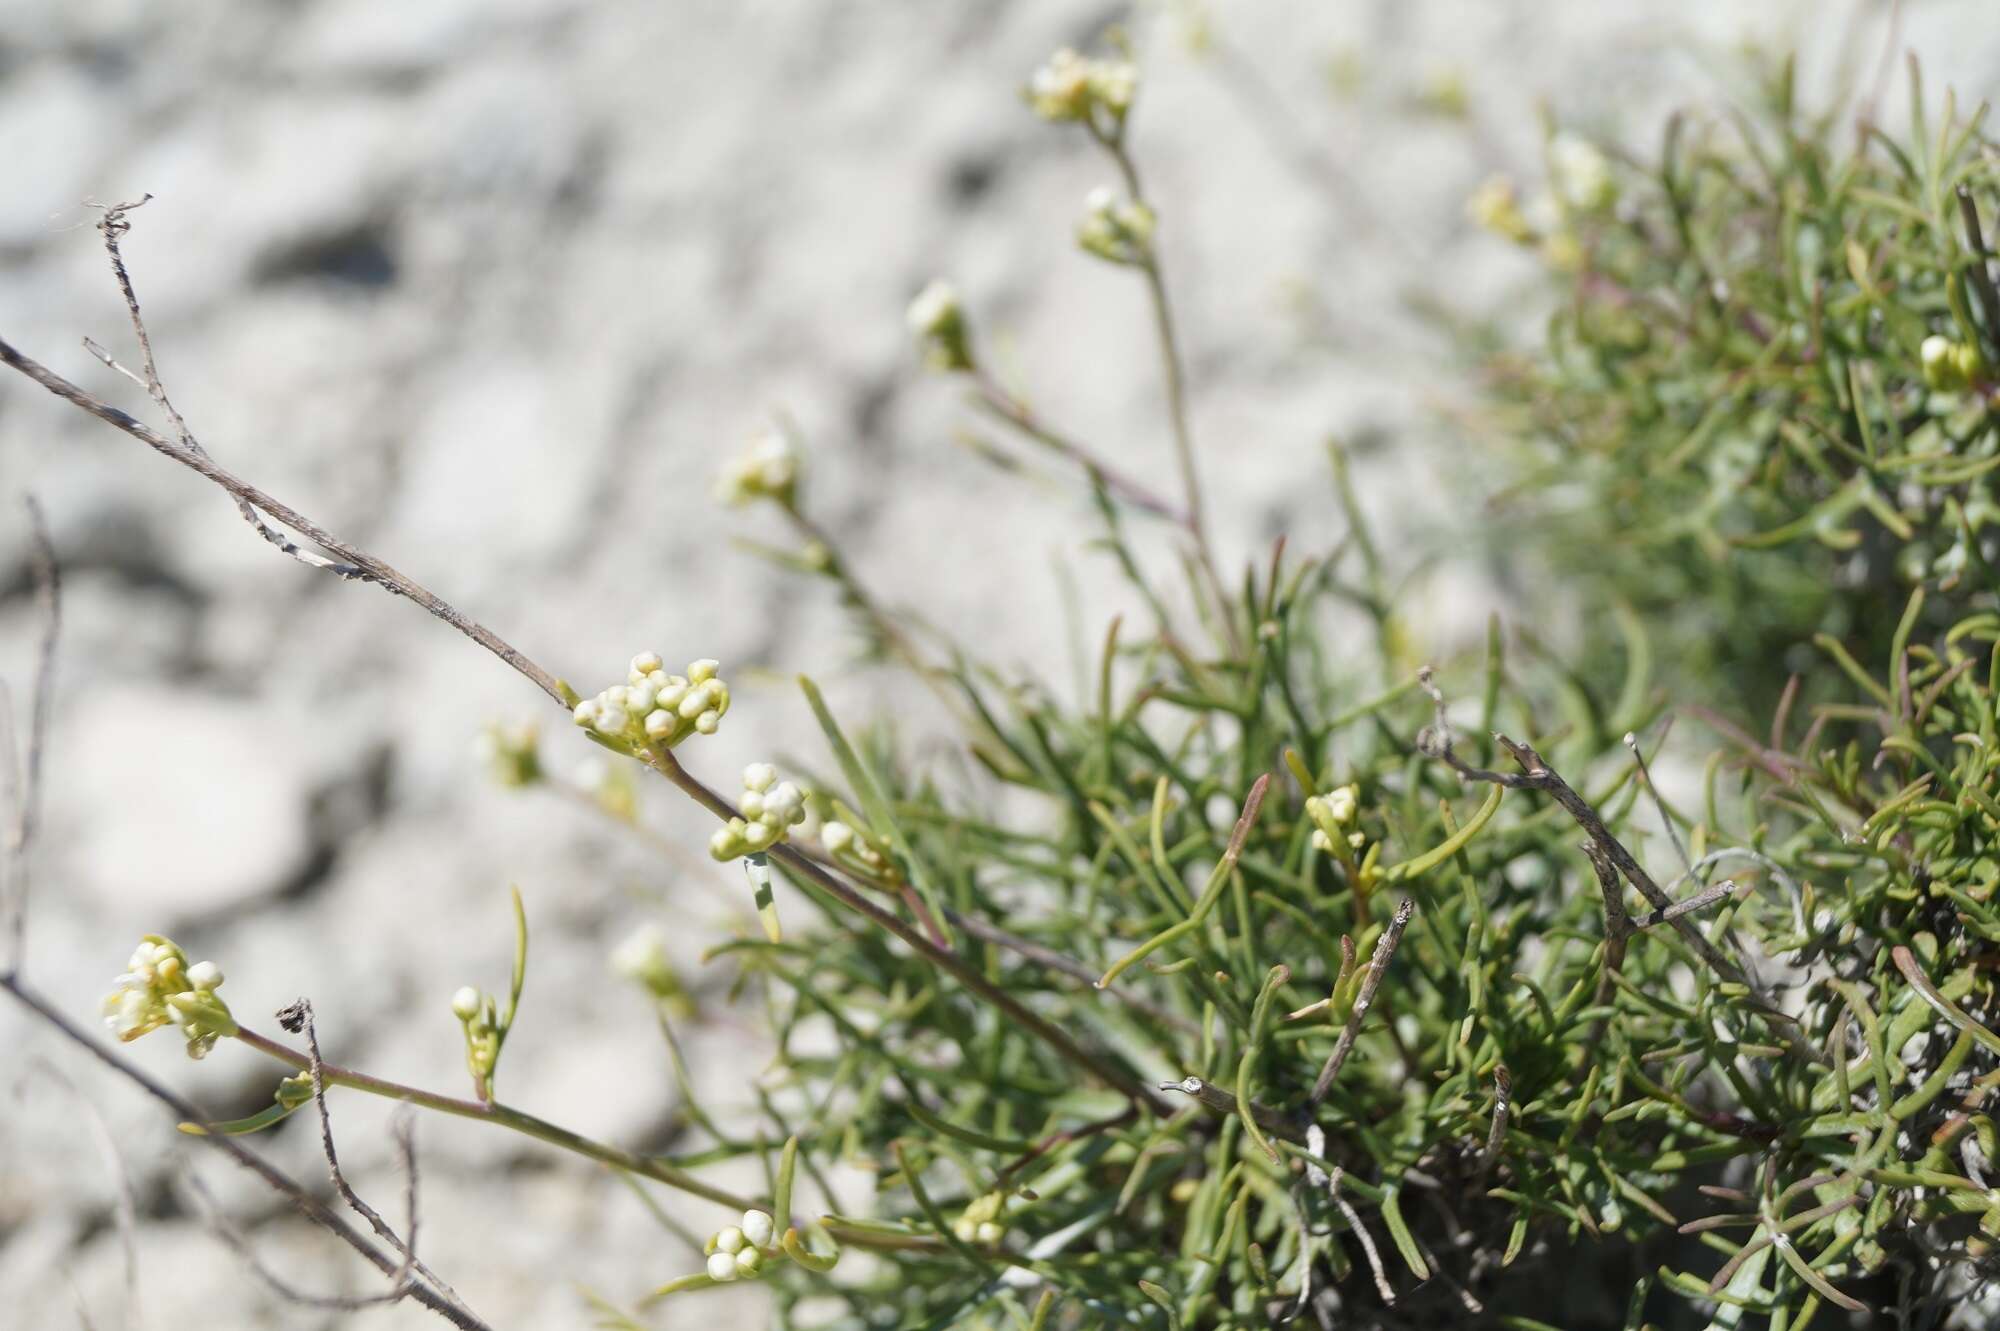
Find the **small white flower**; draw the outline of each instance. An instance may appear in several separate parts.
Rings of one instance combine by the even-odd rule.
[[[853,829],[843,822],[836,820],[830,820],[822,828],[820,838],[822,844],[829,853],[837,855],[853,843],[855,835]]]
[[[757,1277],[763,1263],[763,1253],[755,1247],[748,1247],[736,1254],[735,1261],[738,1273],[742,1278],[753,1279]]]
[[[745,1233],[738,1227],[730,1226],[722,1229],[715,1235],[714,1246],[717,1251],[733,1255],[742,1250],[746,1241]]]
[[[695,729],[699,734],[710,735],[715,733],[719,726],[720,712],[712,709],[703,712],[695,718]]]
[[[663,661],[658,654],[650,651],[641,653],[631,658],[630,671],[634,677],[632,682],[637,683],[643,678],[662,669]]]
[[[594,726],[599,708],[599,704],[594,699],[586,699],[578,703],[573,710],[573,717],[577,725],[588,728]]]
[[[777,780],[777,771],[771,763],[757,762],[744,767],[742,780],[746,789],[753,792],[763,792],[769,790]]]
[[[766,797],[754,790],[748,790],[739,801],[739,811],[746,820],[761,821],[766,812]]]
[[[748,1242],[759,1248],[768,1247],[772,1241],[774,1230],[774,1222],[771,1215],[761,1210],[750,1210],[745,1212],[742,1219],[741,1230]]]
[[[214,961],[203,961],[188,968],[186,977],[190,985],[197,990],[210,991],[220,986],[224,980],[223,972]]]
[[[1326,808],[1331,821],[1338,825],[1343,825],[1352,820],[1356,812],[1358,793],[1357,787],[1351,784],[1336,789],[1326,797]]]
[[[622,734],[630,727],[630,717],[622,707],[614,706],[604,706],[599,708],[592,724],[596,731],[607,736],[617,736]]]
[[[739,1271],[735,1257],[728,1253],[717,1251],[707,1256],[706,1269],[710,1278],[720,1283],[732,1282],[739,1278]]]
[[[466,986],[456,990],[451,1001],[451,1008],[461,1021],[470,1021],[478,1016],[483,1005],[483,995],[476,987]]]
[[[649,713],[646,717],[644,728],[649,739],[660,740],[669,737],[677,727],[676,715],[669,711],[656,710]]]

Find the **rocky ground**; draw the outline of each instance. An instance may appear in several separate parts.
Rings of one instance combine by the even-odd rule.
[[[1246,558],[1282,531],[1309,549],[1338,534],[1320,445],[1329,434],[1396,440],[1364,453],[1363,490],[1404,532],[1457,509],[1444,479],[1464,442],[1440,423],[1468,387],[1413,296],[1485,313],[1506,307],[1528,263],[1463,221],[1463,199],[1492,170],[1535,175],[1541,103],[1647,151],[1666,107],[1744,94],[1732,60],[1743,39],[1802,46],[1809,86],[1823,87],[1846,50],[1872,76],[1887,5],[1430,1],[1216,6],[1213,47],[1197,56],[1156,9],[1032,0],[1001,4],[294,0],[10,0],[0,18],[0,336],[135,412],[144,396],[83,353],[86,334],[129,359],[130,335],[84,202],[152,195],[126,247],[174,400],[219,460],[423,581],[582,687],[612,682],[635,650],[724,660],[738,708],[689,761],[722,783],[748,758],[819,751],[789,674],[810,668],[846,708],[924,714],[896,677],[852,668],[854,640],[829,596],[733,548],[731,537],[780,538],[760,513],[718,508],[711,477],[761,423],[785,412],[809,443],[809,501],[866,582],[1013,666],[1073,678],[1058,566],[1071,569],[1089,625],[1117,604],[1115,583],[1084,549],[1074,477],[1043,465],[1005,475],[954,442],[969,417],[953,386],[919,370],[902,307],[932,275],[955,278],[991,351],[1043,409],[1131,471],[1174,485],[1139,285],[1075,250],[1081,196],[1108,174],[1085,140],[1027,115],[1016,89],[1051,50],[1127,20],[1146,73],[1135,130],[1187,339],[1197,431],[1224,557]],[[63,664],[32,918],[31,977],[82,1020],[145,929],[220,961],[242,1014],[313,997],[330,1058],[446,1089],[463,1079],[451,991],[505,983],[508,883],[521,884],[536,934],[529,1004],[506,1059],[510,1099],[615,1142],[656,1140],[675,1097],[645,1006],[606,971],[607,950],[639,923],[661,922],[682,965],[747,919],[740,882],[696,856],[673,859],[570,802],[496,788],[472,753],[483,725],[542,707],[532,687],[404,602],[307,572],[259,543],[208,485],[15,378],[0,380],[0,488],[40,495],[67,573]],[[188,1326],[432,1325],[411,1306],[342,1316],[278,1302],[191,1215],[172,1175],[194,1163],[274,1264],[313,1289],[367,1289],[364,1274],[230,1171],[194,1161],[154,1106],[8,1007],[0,1016],[0,1302],[11,1325]],[[624,1301],[691,1264],[626,1191],[602,1172],[474,1124],[423,1121],[425,1256],[499,1326],[583,1325],[579,1283]],[[1904,38],[1967,102],[1991,92],[2000,36],[1977,0],[1909,5]],[[219,1113],[246,1113],[270,1093],[271,1069],[230,1047],[196,1066],[157,1036],[132,1055]],[[10,496],[0,522],[0,668],[18,692],[29,678],[32,634],[23,524]],[[749,1028],[705,977],[689,1053],[703,1084],[726,1092],[759,1066]],[[380,1105],[349,1097],[338,1108],[352,1172],[378,1200],[394,1194]],[[101,1116],[138,1199],[140,1307],[128,1311],[110,1170],[82,1103]],[[1477,571],[1428,588],[1420,623],[1441,639],[1484,617]],[[699,851],[701,820],[650,791],[648,826]],[[547,707],[550,763],[567,772],[588,750]],[[305,1178],[318,1168],[308,1131],[263,1142]],[[668,1198],[698,1228],[721,1217]]]

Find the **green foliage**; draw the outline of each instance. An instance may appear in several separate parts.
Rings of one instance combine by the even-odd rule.
[[[1579,197],[1573,156],[1590,150],[1566,133],[1552,140],[1553,220],[1535,227],[1499,193],[1481,196],[1481,220],[1546,257],[1555,304],[1545,348],[1492,362],[1515,540],[1537,567],[1597,601],[1620,598],[1670,623],[1693,657],[1683,678],[1769,705],[1788,670],[1812,668],[1798,646],[1823,631],[1878,659],[1907,590],[1920,582],[1954,597],[1932,601],[1934,628],[1975,599],[1990,605],[2000,442],[1990,407],[2000,358],[2000,299],[1979,255],[2000,198],[2000,168],[1975,116],[1929,108],[1913,63],[1908,136],[1857,131],[1845,109],[1813,117],[1795,103],[1789,66],[1769,82],[1757,114],[1688,112],[1669,119],[1656,154],[1642,162],[1602,153],[1596,197]]]

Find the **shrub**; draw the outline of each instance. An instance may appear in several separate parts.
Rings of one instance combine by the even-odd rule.
[[[309,1007],[286,1009],[293,1045],[246,1027],[222,996],[223,970],[148,935],[105,1008],[121,1040],[174,1026],[194,1056],[233,1038],[289,1067],[265,1113],[191,1129],[252,1163],[237,1137],[313,1105],[339,1191],[383,1245],[262,1167],[393,1283],[461,1326],[485,1324],[338,1175],[326,1091],[346,1087],[509,1128],[686,1195],[660,1217],[689,1247],[596,1301],[607,1325],[639,1325],[627,1294],[696,1299],[712,1284],[761,1280],[787,1326],[935,1326],[1594,1325],[1760,1318],[1791,1331],[1835,1308],[1892,1307],[1919,1324],[1987,1278],[2000,1216],[1992,1169],[2000,814],[2000,623],[1982,574],[1994,321],[1980,240],[1961,233],[1991,183],[1975,124],[1843,156],[1792,111],[1734,146],[1680,123],[1652,172],[1558,137],[1556,227],[1532,223],[1497,186],[1477,202],[1489,224],[1548,250],[1564,301],[1545,351],[1498,376],[1519,484],[1570,594],[1594,609],[1624,601],[1630,643],[1663,633],[1712,657],[1711,708],[1670,708],[1638,649],[1614,670],[1591,645],[1571,670],[1519,655],[1496,622],[1483,654],[1433,672],[1408,657],[1386,590],[1394,573],[1334,468],[1350,530],[1331,550],[1225,570],[1208,544],[1168,290],[1151,241],[1161,223],[1124,138],[1138,79],[1129,61],[1060,54],[1028,88],[1033,111],[1095,140],[1122,186],[1088,200],[1078,243],[1141,280],[1153,303],[1182,492],[1170,499],[1114,471],[983,367],[975,319],[946,284],[922,292],[909,315],[925,361],[1020,438],[1077,464],[1135,608],[1103,635],[1094,699],[1078,704],[910,631],[859,584],[802,500],[803,445],[775,433],[723,477],[728,499],[776,506],[802,543],[774,554],[842,594],[875,641],[952,709],[983,780],[948,784],[878,728],[846,729],[803,679],[829,759],[792,779],[756,763],[728,799],[687,767],[731,705],[714,660],[673,672],[651,651],[590,699],[402,575],[216,465],[171,410],[147,352],[141,374],[175,431],[160,435],[0,342],[5,362],[229,490],[262,532],[307,561],[402,594],[497,653],[624,763],[656,772],[718,817],[713,856],[742,861],[764,928],[713,950],[765,1004],[784,1076],[757,1087],[755,1116],[688,1104],[707,1141],[676,1156],[642,1156],[533,1118],[496,1098],[529,958],[525,911],[507,996],[458,992],[471,1096],[393,1085],[321,1060]],[[1687,799],[1663,799],[1643,757],[1681,712],[1720,736]],[[658,945],[641,936],[617,958],[674,1032],[685,998]],[[496,773],[510,786],[548,780],[533,727],[490,736]],[[1152,571],[1132,519],[1165,520],[1187,575],[1170,587]],[[1814,633],[1827,655],[1803,686],[1779,687],[1771,663]],[[770,1186],[742,1197],[702,1176],[709,1164],[760,1158]],[[875,1195],[846,1198],[826,1177],[835,1161],[870,1171]],[[9,963],[5,989],[88,1045]],[[617,784],[604,807],[622,817],[637,794]],[[102,224],[115,262],[127,209]],[[1557,1278],[1571,1252],[1596,1280]],[[1768,725],[1743,700],[1776,699]]]

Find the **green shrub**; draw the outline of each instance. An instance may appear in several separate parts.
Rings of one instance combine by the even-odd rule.
[[[460,991],[471,1099],[391,1085],[320,1063],[307,1010],[287,1013],[304,1050],[244,1028],[219,994],[221,971],[149,936],[106,1011],[123,1039],[177,1025],[194,1053],[235,1038],[293,1067],[268,1112],[210,1133],[254,1131],[345,1086],[508,1127],[689,1196],[658,1214],[689,1246],[596,1301],[609,1326],[646,1286],[682,1301],[746,1277],[768,1285],[784,1325],[870,1327],[1629,1325],[1803,1326],[1835,1309],[1896,1309],[1917,1325],[1986,1279],[2000,1217],[1989,1094],[2000,1081],[1994,972],[2000,945],[2000,624],[1986,579],[1993,306],[1955,192],[1991,193],[1986,143],[1955,121],[1848,156],[1785,103],[1764,131],[1676,122],[1657,171],[1557,139],[1558,224],[1539,228],[1496,188],[1478,206],[1495,228],[1550,249],[1563,301],[1546,350],[1497,375],[1525,504],[1563,596],[1623,611],[1622,663],[1590,646],[1573,669],[1519,654],[1496,622],[1484,653],[1432,674],[1408,658],[1386,589],[1394,577],[1336,467],[1328,485],[1350,528],[1332,551],[1225,571],[1209,549],[1156,225],[1123,134],[1137,77],[1126,63],[1061,56],[1035,78],[1033,109],[1098,141],[1123,187],[1090,200],[1078,241],[1141,279],[1153,301],[1183,493],[1169,500],[1114,472],[983,369],[974,321],[947,285],[925,291],[910,312],[925,360],[1024,441],[1077,464],[1097,503],[1098,543],[1129,576],[1133,609],[1103,635],[1095,697],[1078,704],[911,631],[861,587],[802,501],[800,444],[776,434],[724,477],[728,498],[776,506],[802,544],[771,553],[841,593],[880,649],[934,689],[960,721],[980,782],[948,782],[880,729],[845,730],[804,682],[830,756],[802,785],[759,763],[727,799],[682,765],[731,704],[712,660],[671,675],[651,652],[589,700],[391,570],[128,416],[98,413],[320,543],[348,574],[396,589],[477,637],[570,710],[589,738],[667,779],[722,821],[710,852],[743,863],[765,930],[713,949],[769,1013],[783,1077],[757,1085],[752,1115],[687,1105],[706,1141],[676,1156],[639,1156],[529,1117],[495,1098],[527,961],[527,917],[507,998]],[[1673,683],[1717,744],[1686,800],[1663,800],[1643,761],[1678,712],[1652,683],[1649,641],[1686,649]],[[690,1013],[677,976],[643,939],[619,956],[671,1032]],[[510,786],[549,780],[533,729],[494,732],[495,771]],[[1169,520],[1187,575],[1165,586],[1126,521],[1142,510]],[[741,1156],[764,1160],[771,1186],[744,1198],[703,1178],[704,1167]],[[395,1276],[465,1326],[429,1271],[397,1264]],[[89,409],[99,407],[2,342],[0,358]],[[874,1176],[868,1198],[829,1184],[836,1161]],[[629,815],[634,789],[604,791],[607,812]],[[1780,658],[1812,676],[1786,689]]]

